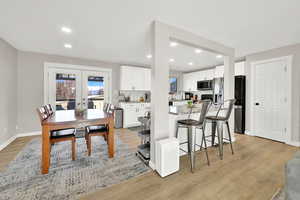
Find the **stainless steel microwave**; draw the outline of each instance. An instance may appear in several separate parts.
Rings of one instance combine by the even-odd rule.
[[[213,80],[207,80],[203,81],[197,81],[197,90],[212,90],[213,88]]]

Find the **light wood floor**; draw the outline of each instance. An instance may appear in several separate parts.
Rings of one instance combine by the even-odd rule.
[[[201,199],[206,200],[269,200],[276,191],[283,186],[284,176],[284,165],[293,155],[299,148],[292,147],[284,144],[260,138],[242,135],[237,135],[237,141],[234,143],[235,155],[231,155],[229,146],[225,144],[224,161],[220,161],[217,155],[217,149],[213,148],[209,148],[209,157],[211,161],[211,165],[207,167],[203,151],[196,156],[196,169],[194,173],[190,172],[188,156],[181,157],[180,166],[180,172],[161,179],[154,171],[141,176],[130,179],[120,184],[109,187],[83,197],[82,199],[87,200],[91,199],[112,200],[121,200],[125,199],[136,200],[152,200],[156,199],[189,200]],[[16,140],[6,148],[0,152],[0,170],[5,170],[6,166],[17,154],[33,137],[24,137]],[[134,132],[125,129],[121,129],[116,131],[123,142],[128,144],[133,149],[141,142]]]

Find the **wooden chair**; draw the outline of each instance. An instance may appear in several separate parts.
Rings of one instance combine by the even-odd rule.
[[[86,127],[86,132],[85,136],[88,152],[88,156],[92,155],[91,154],[91,149],[92,151],[91,144],[91,140],[93,136],[103,136],[106,142],[108,136],[109,130],[107,125],[98,125],[96,126],[90,126]],[[106,104],[103,109],[104,112],[113,113],[113,105],[111,104]]]
[[[76,158],[76,149],[75,151],[76,143],[76,139],[75,137],[76,129],[62,129],[58,130],[54,130],[50,132],[50,139],[51,147],[54,143],[66,141],[71,141],[72,145],[72,160],[75,160]],[[53,110],[50,104],[48,105],[37,108],[37,110],[40,120],[41,124],[42,124],[44,120],[45,120],[53,114]],[[52,110],[52,114],[50,114],[51,112]]]

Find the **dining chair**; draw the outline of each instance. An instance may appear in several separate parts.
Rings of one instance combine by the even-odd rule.
[[[51,146],[55,143],[66,141],[71,141],[72,147],[72,160],[75,160],[76,158],[76,139],[75,137],[76,129],[60,129],[58,130],[52,130],[50,133],[50,142]],[[37,108],[37,111],[40,119],[41,125],[45,119],[46,121],[53,113],[51,115],[47,109],[49,109],[49,106],[45,105],[47,106],[44,106]],[[50,107],[51,109],[51,104]]]
[[[104,124],[98,124],[100,125],[88,126],[86,128],[85,138],[86,142],[88,151],[88,156],[92,155],[91,154],[92,149],[91,145],[91,141],[93,136],[103,136],[105,141],[107,142],[107,141],[109,130],[108,126]],[[114,112],[113,105],[111,104],[105,103],[103,109],[103,111],[109,113],[113,114]]]

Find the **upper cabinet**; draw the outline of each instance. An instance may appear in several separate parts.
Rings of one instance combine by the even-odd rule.
[[[245,62],[243,61],[244,62],[239,62],[235,63],[235,76],[241,75],[245,75]],[[222,65],[223,66],[218,66],[215,68],[214,77],[217,78],[224,77],[224,66]]]
[[[241,75],[245,75],[245,62],[244,61],[242,62],[235,63],[235,76]]]
[[[211,80],[215,78],[219,78],[224,77],[224,66],[217,66],[216,68],[212,69],[205,70],[201,71],[193,72],[183,74],[183,90],[186,91],[197,91],[197,81],[210,80]],[[235,76],[240,75],[245,75],[245,62],[237,62],[239,63],[235,63]]]
[[[120,71],[120,90],[131,90],[150,91],[151,89],[151,69],[143,68],[139,67],[125,66],[121,66]]]

